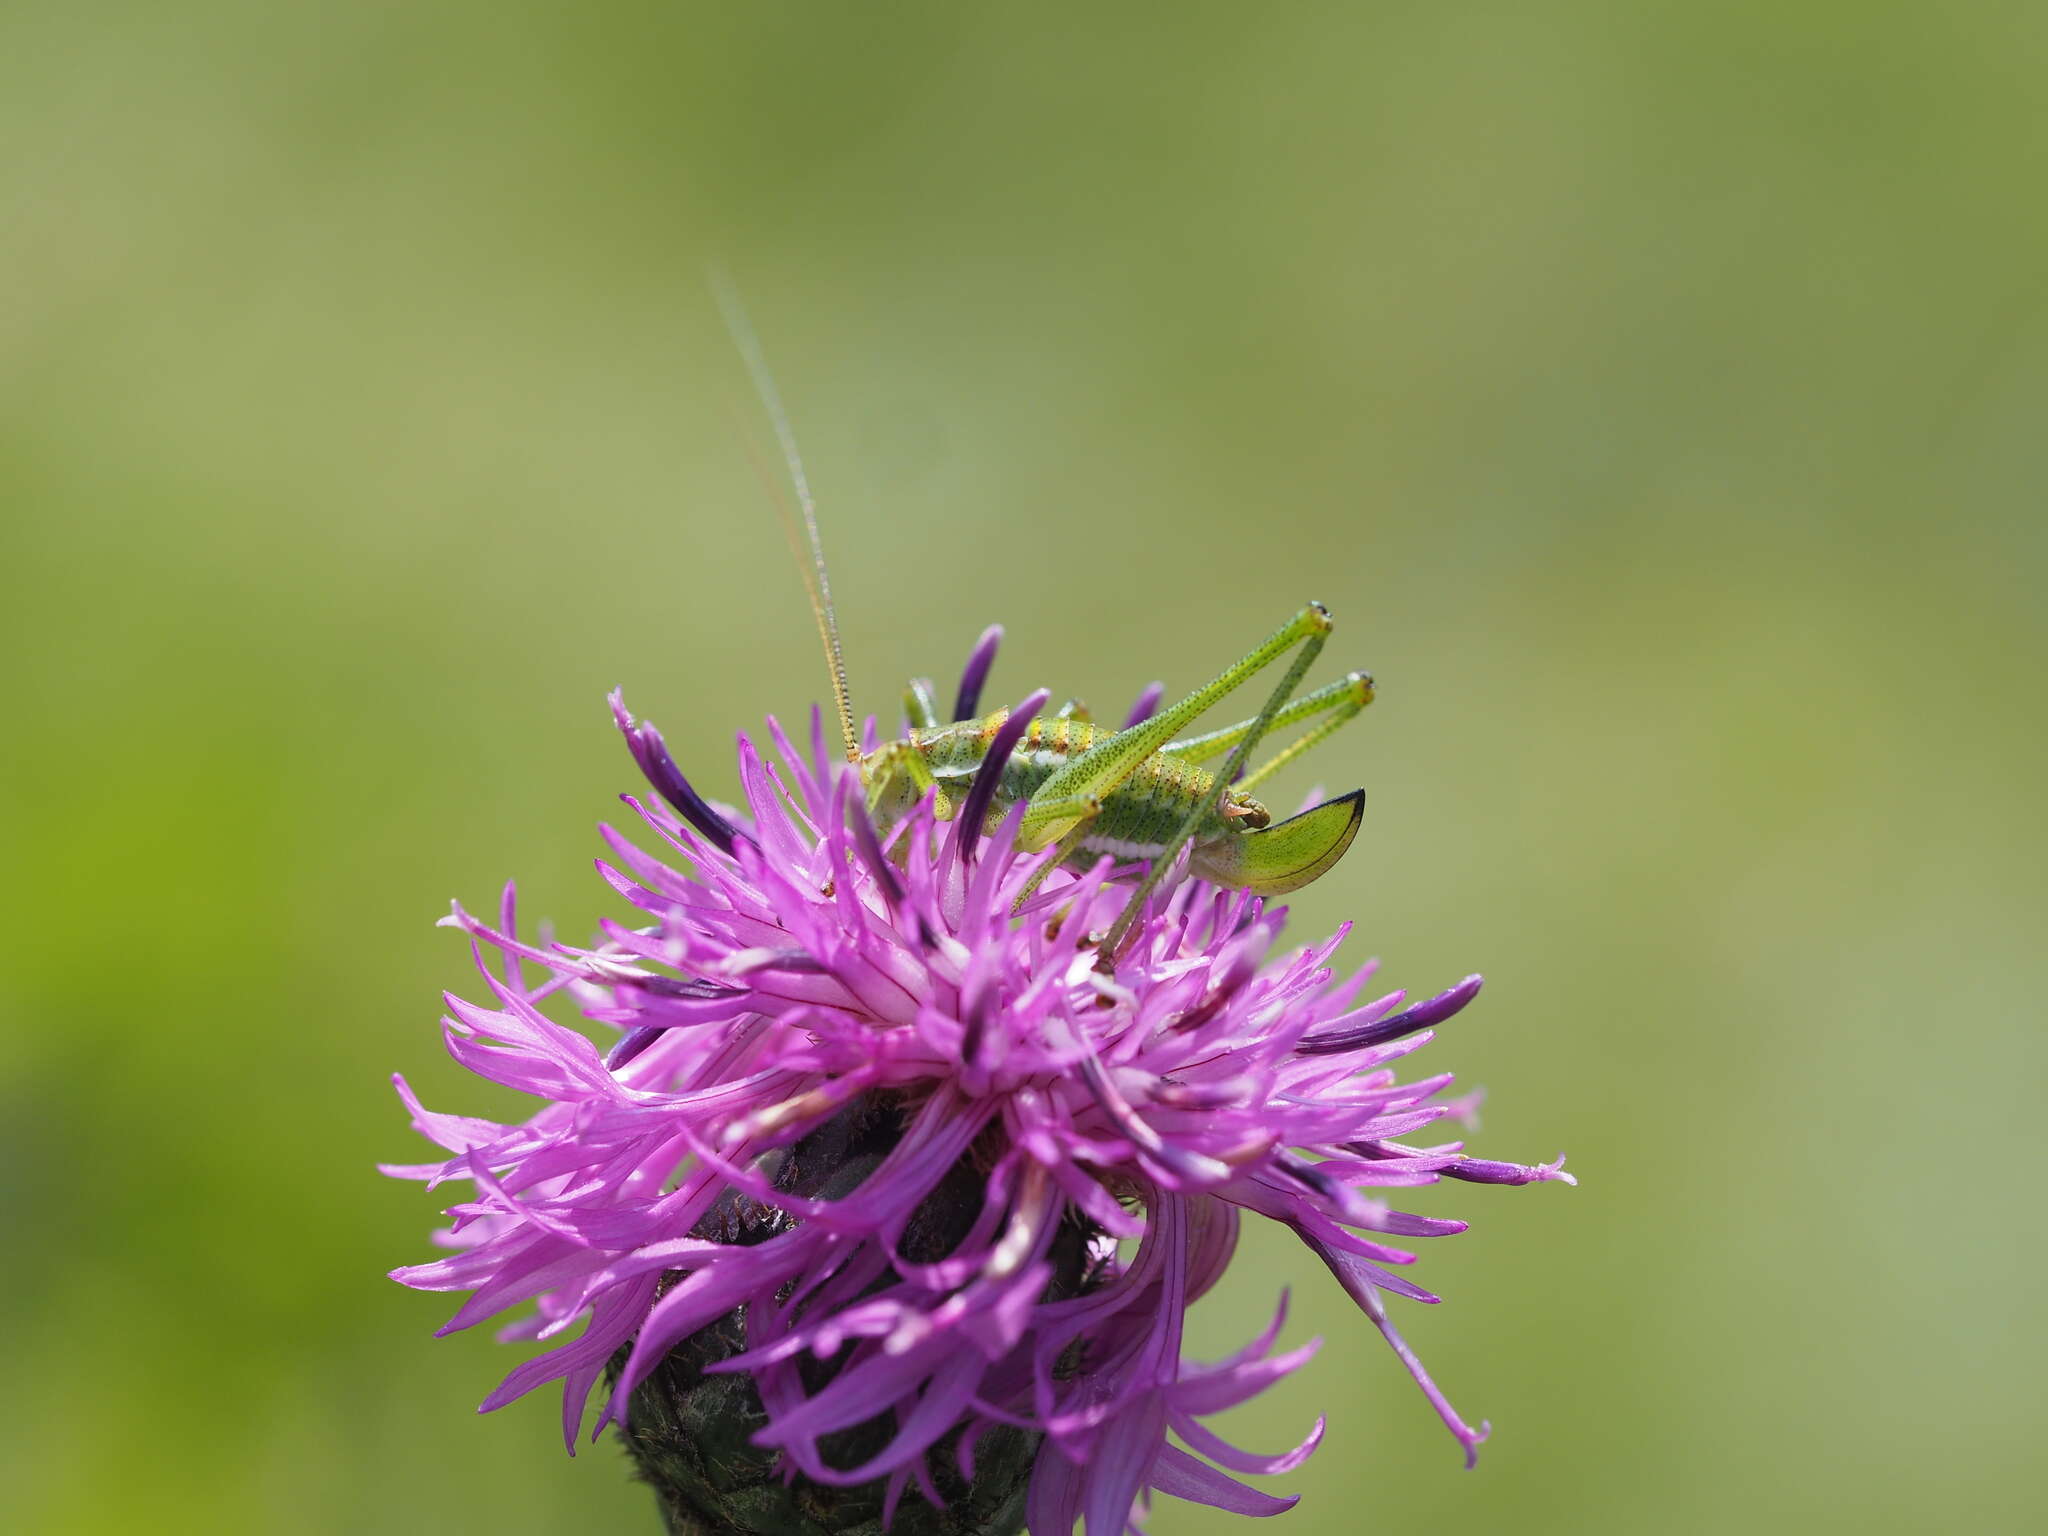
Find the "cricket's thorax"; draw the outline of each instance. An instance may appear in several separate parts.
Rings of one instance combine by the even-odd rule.
[[[1091,864],[1105,854],[1120,861],[1152,859],[1163,850],[1198,803],[1214,792],[1215,776],[1207,770],[1162,752],[1148,757],[1126,781],[1103,800],[1101,813],[1089,823],[1075,850],[1074,862]],[[1006,763],[990,812],[991,831],[1017,802],[1029,799],[1058,768],[1114,732],[1077,719],[1035,719]],[[911,733],[909,741],[955,806],[965,795],[1006,715],[1002,712],[982,719]],[[1248,794],[1226,793],[1221,810],[1209,809],[1195,828],[1194,841],[1199,844],[1269,825],[1269,812]]]

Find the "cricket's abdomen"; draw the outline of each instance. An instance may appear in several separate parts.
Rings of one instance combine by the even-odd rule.
[[[1214,776],[1204,769],[1161,753],[1145,759],[1124,783],[1103,800],[1101,813],[1086,826],[1071,862],[1088,866],[1106,854],[1119,862],[1151,859],[1161,852],[1191,812],[1214,788]],[[1035,719],[1007,762],[990,811],[991,830],[1017,802],[1029,799],[1058,768],[1114,732],[1077,719]],[[912,734],[911,740],[937,779],[957,800],[971,783],[1004,716],[999,715]],[[1194,839],[1204,842],[1231,830],[1222,816],[1211,810],[1197,828]]]

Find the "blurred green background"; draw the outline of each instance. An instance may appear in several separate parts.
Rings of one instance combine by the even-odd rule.
[[[487,1419],[470,1410],[517,1356],[480,1333],[432,1342],[449,1305],[381,1278],[424,1256],[434,1200],[370,1168],[420,1155],[385,1079],[402,1068],[440,1109],[505,1107],[441,1059],[436,990],[465,983],[466,948],[432,921],[517,875],[527,909],[579,937],[609,905],[588,861],[631,773],[602,701],[620,683],[707,789],[730,793],[732,733],[821,692],[801,591],[734,423],[753,411],[703,278],[722,259],[748,294],[821,492],[857,697],[886,710],[911,672],[950,673],[983,622],[1009,624],[998,695],[1045,683],[1117,707],[1151,677],[1194,683],[1314,595],[1341,620],[1330,664],[1374,669],[1382,699],[1313,771],[1372,793],[1360,846],[1295,905],[1303,937],[1351,916],[1391,982],[1429,990],[1483,968],[1488,992],[1425,1058],[1491,1090],[1481,1151],[1522,1160],[1568,1152],[1584,1187],[1428,1191],[1416,1207],[1477,1222],[1420,1267],[1449,1304],[1403,1320],[1456,1403],[1497,1430],[1474,1474],[1368,1329],[1303,1251],[1264,1232],[1195,1320],[1198,1353],[1234,1348],[1288,1282],[1322,1359],[1225,1426],[1269,1447],[1332,1415],[1291,1532],[2020,1531],[2042,1518],[2041,945],[2048,365],[2048,11],[2027,4],[1365,4],[1270,7],[96,3],[0,10],[0,629],[5,635],[4,1318],[12,1427],[0,1441],[0,1524],[31,1532],[652,1532],[655,1514],[612,1446],[564,1459],[547,1393]],[[1154,1531],[1217,1533],[1237,1522],[1166,1500]]]

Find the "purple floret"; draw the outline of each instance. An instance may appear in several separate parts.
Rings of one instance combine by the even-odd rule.
[[[1182,1358],[1183,1314],[1225,1270],[1246,1213],[1296,1232],[1368,1315],[1468,1452],[1486,1435],[1456,1415],[1393,1327],[1384,1299],[1438,1300],[1396,1271],[1415,1256],[1385,1240],[1454,1234],[1464,1225],[1392,1211],[1383,1193],[1447,1176],[1492,1184],[1571,1179],[1561,1168],[1467,1160],[1458,1141],[1417,1147],[1405,1139],[1456,1111],[1446,1074],[1401,1084],[1394,1066],[1477,994],[1477,976],[1404,1012],[1399,992],[1359,1005],[1372,964],[1339,980],[1330,963],[1348,928],[1315,945],[1276,953],[1285,910],[1186,878],[1161,886],[1109,975],[1095,947],[1129,896],[1107,867],[1051,870],[1018,912],[1012,905],[1053,853],[1016,850],[1017,811],[985,838],[974,815],[939,823],[930,803],[881,833],[868,821],[856,772],[797,752],[772,721],[773,755],[740,738],[741,808],[712,807],[679,774],[653,728],[634,722],[614,695],[618,724],[662,802],[625,797],[652,835],[658,858],[607,826],[601,874],[641,915],[586,948],[521,939],[509,887],[495,924],[457,908],[445,922],[470,933],[489,1001],[448,998],[447,1049],[469,1070],[543,1102],[519,1125],[428,1112],[399,1079],[414,1127],[451,1155],[395,1175],[472,1185],[439,1238],[447,1257],[394,1272],[409,1287],[469,1293],[443,1333],[534,1301],[507,1336],[555,1341],[485,1399],[486,1410],[559,1380],[570,1448],[609,1360],[625,1358],[592,1432],[624,1418],[635,1387],[697,1331],[743,1308],[746,1348],[709,1369],[750,1374],[768,1419],[754,1442],[780,1451],[791,1474],[830,1486],[886,1482],[891,1507],[911,1487],[938,1501],[928,1458],[942,1442],[968,1479],[977,1438],[1005,1424],[1041,1434],[1026,1509],[1036,1536],[1116,1536],[1152,1491],[1257,1516],[1292,1506],[1229,1475],[1289,1472],[1314,1450],[1324,1426],[1278,1456],[1239,1451],[1202,1423],[1306,1363],[1316,1344],[1275,1352],[1284,1310],[1236,1356],[1207,1365]],[[901,1120],[901,1136],[849,1194],[798,1193],[776,1174],[795,1145],[853,1111],[879,1104]],[[981,1201],[958,1244],[932,1259],[905,1242],[914,1216],[968,1168]],[[893,1410],[894,1438],[857,1466],[836,1463],[823,1442]],[[724,1241],[717,1222],[735,1203],[777,1215],[746,1241]],[[545,1010],[553,1003],[617,1034],[608,1054]],[[994,649],[994,631],[977,650],[962,697],[971,710]],[[1081,1233],[1086,1284],[1061,1268]]]

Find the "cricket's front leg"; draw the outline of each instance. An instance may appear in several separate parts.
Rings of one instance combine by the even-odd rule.
[[[880,828],[891,827],[904,818],[938,782],[912,740],[890,743],[866,760],[862,768],[868,814]],[[955,811],[952,802],[943,789],[937,789],[934,808],[939,820],[951,819]]]

